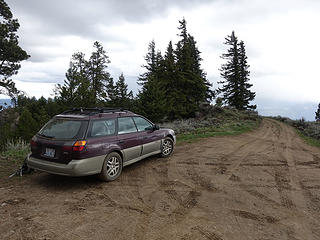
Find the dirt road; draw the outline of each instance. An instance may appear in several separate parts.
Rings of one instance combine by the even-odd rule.
[[[109,183],[101,183],[94,177],[70,178],[38,173],[19,179],[1,181],[0,192],[0,239],[177,239],[247,240],[252,239],[298,239],[305,240],[320,239],[320,150],[304,144],[291,128],[279,122],[271,120],[264,120],[260,128],[253,132],[233,137],[218,137],[205,139],[193,144],[187,144],[177,147],[173,156],[167,159],[151,158],[125,168],[119,180]]]

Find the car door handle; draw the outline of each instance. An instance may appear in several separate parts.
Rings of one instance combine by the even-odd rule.
[[[124,140],[119,140],[118,143],[124,143]]]

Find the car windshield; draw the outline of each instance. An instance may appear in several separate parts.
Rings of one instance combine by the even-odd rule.
[[[39,131],[40,135],[45,137],[59,139],[74,139],[83,138],[88,122],[88,121],[79,120],[61,119],[54,119],[50,121]]]

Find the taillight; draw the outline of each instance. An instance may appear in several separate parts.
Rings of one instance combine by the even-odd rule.
[[[31,147],[36,147],[37,145],[36,140],[35,142],[35,137],[32,138],[30,143]]]
[[[86,141],[82,140],[80,141],[76,141],[73,146],[72,149],[73,151],[77,151],[78,152],[83,150],[86,144]]]

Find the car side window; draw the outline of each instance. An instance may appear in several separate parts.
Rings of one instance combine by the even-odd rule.
[[[152,129],[153,125],[148,121],[145,119],[141,117],[133,117],[135,123],[137,127],[139,132],[142,131],[144,131]]]
[[[115,134],[115,119],[104,119],[106,120],[101,120],[93,121],[91,131],[90,137],[104,136],[113,135]]]
[[[133,120],[131,117],[125,117],[121,118],[118,118],[118,134],[123,134],[137,132],[137,129]]]

